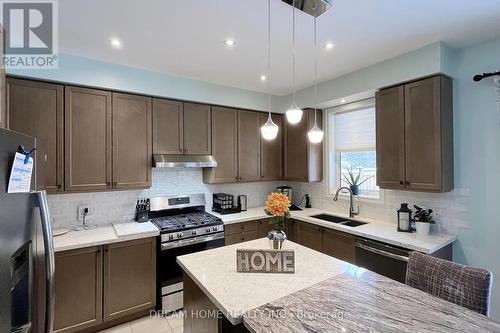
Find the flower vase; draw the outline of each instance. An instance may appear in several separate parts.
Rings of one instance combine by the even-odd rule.
[[[274,229],[269,232],[267,237],[268,237],[272,249],[279,250],[283,249],[283,245],[287,237],[285,232],[282,230]]]

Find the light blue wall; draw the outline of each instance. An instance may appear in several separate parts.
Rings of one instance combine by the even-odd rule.
[[[470,188],[470,229],[462,231],[457,242],[454,247],[454,259],[460,262],[489,269],[493,272],[495,278],[492,299],[492,318],[500,323],[500,162],[500,115],[496,108],[495,97],[492,79],[486,79],[479,83],[472,82],[473,75],[488,72],[500,70],[500,37],[459,50],[453,55],[449,55],[455,74],[454,136],[455,156],[455,181],[457,185]]]
[[[82,85],[163,97],[229,106],[258,110],[268,110],[268,98],[266,94],[195,80],[177,77],[146,70],[138,69],[82,57],[68,54],[60,53],[59,58],[59,68],[55,70],[8,70],[7,74],[24,76],[48,80],[53,80]]]

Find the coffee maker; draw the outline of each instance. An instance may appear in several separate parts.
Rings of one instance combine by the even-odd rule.
[[[294,204],[293,205],[293,200],[292,189],[290,186],[286,185],[282,186],[278,186],[276,189],[276,192],[281,193],[287,196],[291,204],[290,209],[292,211],[298,211],[302,210],[301,208]]]

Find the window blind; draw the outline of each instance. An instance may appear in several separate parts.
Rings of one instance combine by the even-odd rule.
[[[329,114],[333,117],[334,139],[334,147],[336,152],[357,151],[367,151],[375,149],[376,141],[376,137],[375,132],[376,128],[375,119],[375,107],[369,107],[347,112]]]

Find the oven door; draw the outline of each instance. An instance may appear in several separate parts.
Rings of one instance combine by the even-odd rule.
[[[157,303],[160,310],[167,312],[175,311],[183,307],[183,271],[176,261],[177,256],[180,256],[224,246],[224,232],[177,241],[161,243],[158,255],[157,265],[158,279]]]

